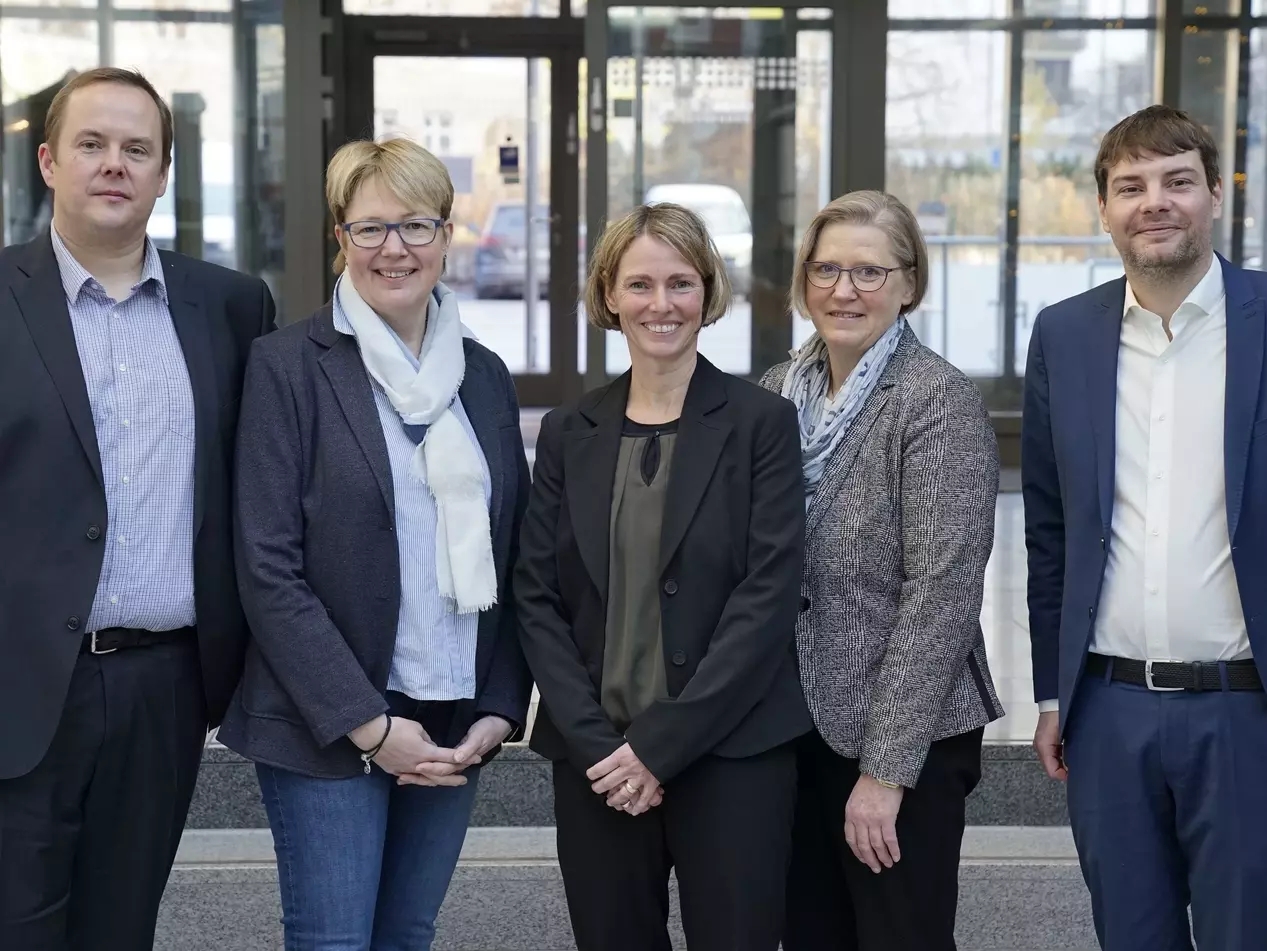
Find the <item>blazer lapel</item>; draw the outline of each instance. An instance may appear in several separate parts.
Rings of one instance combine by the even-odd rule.
[[[468,339],[463,339],[466,369],[459,391],[459,397],[482,450],[489,470],[491,484],[490,521],[492,538],[496,538],[501,518],[504,493],[504,476],[500,431],[504,415],[504,405],[493,396],[500,393],[500,386],[495,389],[483,359]]]
[[[206,477],[209,461],[219,443],[219,430],[216,424],[216,413],[219,403],[219,395],[215,380],[211,334],[207,323],[204,303],[178,259],[162,253],[168,297],[168,308],[179,340],[190,379],[195,411],[195,490],[193,536],[197,538],[204,514]]]
[[[914,331],[907,329],[875,388],[851,424],[812,497],[806,516],[806,537],[808,538],[825,513],[834,504],[839,487],[847,477],[862,447],[884,408],[892,390],[901,377],[905,363],[917,341]]]
[[[27,282],[13,287],[17,304],[42,359],[60,394],[73,428],[79,439],[99,485],[104,486],[100,456],[91,408],[60,273],[48,233],[28,245],[28,258],[17,266],[28,276]]]
[[[1116,448],[1117,379],[1126,283],[1124,278],[1107,285],[1098,306],[1092,305],[1081,317],[1085,324],[1082,336],[1086,340],[1085,367],[1090,422],[1094,437],[1094,448],[1102,529],[1108,531],[1111,527],[1115,486]]]
[[[391,520],[395,520],[394,493],[387,447],[368,374],[365,369],[354,337],[340,333],[334,328],[331,308],[328,304],[310,332],[310,336],[328,349],[319,361],[352,432],[363,452],[378,484]]]
[[[564,450],[565,491],[571,521],[579,552],[604,605],[607,601],[610,535],[610,514],[615,473],[629,389],[630,375],[628,371],[607,387],[598,391],[581,404],[580,413],[592,424],[590,428],[579,428],[567,432]]]
[[[719,418],[710,418],[710,414],[727,403],[725,375],[700,355],[688,389],[674,445],[661,532],[659,571],[663,572],[681,543],[708,486],[732,427],[729,422]]]
[[[1241,271],[1220,258],[1226,287],[1227,343],[1225,414],[1225,473],[1229,537],[1235,541],[1244,495],[1250,446],[1263,372],[1267,318],[1264,314],[1264,302],[1257,295]]]

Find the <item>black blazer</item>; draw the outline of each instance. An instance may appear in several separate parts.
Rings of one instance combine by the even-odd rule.
[[[217,738],[251,760],[314,776],[335,778],[352,776],[361,766],[357,751],[344,735],[389,709],[384,699],[394,650],[401,593],[390,460],[369,377],[354,338],[336,331],[329,303],[310,318],[271,335],[254,346],[248,366],[238,444],[238,567],[242,598],[252,628],[244,676]],[[466,370],[459,394],[485,456],[492,479],[490,524],[498,584],[498,604],[479,615],[475,699],[461,702],[452,728],[458,739],[478,715],[497,714],[522,727],[532,687],[514,627],[515,609],[508,583],[530,482],[512,378],[502,361],[486,347],[465,339]]]
[[[629,374],[544,417],[538,439],[533,490],[523,529],[515,586],[524,649],[542,697],[530,745],[542,755],[587,769],[627,742],[660,782],[667,782],[706,753],[737,758],[761,753],[809,731],[811,723],[802,695],[795,658],[795,625],[800,605],[804,531],[804,498],[798,428],[794,406],[782,397],[723,373],[700,356],[682,410],[662,527],[660,597],[669,700],[659,701],[635,719],[623,738],[600,707],[600,688],[605,639],[610,511],[617,460],[630,383]]]
[[[25,775],[43,759],[59,721],[102,568],[108,516],[101,464],[89,399],[51,238],[47,232],[29,243],[0,250],[0,513],[0,780]],[[218,723],[240,675],[246,632],[232,568],[230,473],[243,371],[250,342],[273,327],[274,305],[266,285],[259,279],[170,252],[161,251],[170,310],[189,373],[195,405],[194,587],[199,652],[211,725]]]

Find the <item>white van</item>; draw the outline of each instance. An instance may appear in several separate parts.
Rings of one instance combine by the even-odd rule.
[[[750,217],[742,198],[733,188],[723,185],[680,183],[653,186],[647,190],[645,200],[647,204],[669,202],[681,205],[699,214],[705,222],[715,243],[725,262],[734,291],[737,295],[748,296],[751,286],[752,233]]]

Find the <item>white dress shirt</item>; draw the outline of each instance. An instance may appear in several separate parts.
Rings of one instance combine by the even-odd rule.
[[[1169,340],[1161,318],[1140,305],[1128,283],[1121,334],[1117,385],[1115,490],[1108,561],[1091,650],[1104,655],[1154,661],[1209,662],[1249,658],[1251,650],[1231,554],[1227,517],[1224,448],[1227,330],[1225,291],[1220,263],[1216,259],[1169,321],[1174,340]],[[1055,700],[1039,704],[1042,711],[1058,709]]]

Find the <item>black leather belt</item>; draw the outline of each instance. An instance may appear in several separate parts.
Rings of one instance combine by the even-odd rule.
[[[1226,665],[1228,689],[1242,691],[1263,691],[1264,685],[1256,665],[1253,659],[1222,662],[1160,662],[1117,658],[1092,653],[1088,656],[1087,673],[1094,676],[1102,676],[1112,664],[1112,680],[1145,687],[1157,691],[1219,691],[1223,689],[1220,667]]]
[[[107,654],[123,649],[152,646],[190,639],[195,636],[195,628],[189,627],[165,631],[153,631],[115,627],[85,634],[81,646],[80,654]]]

